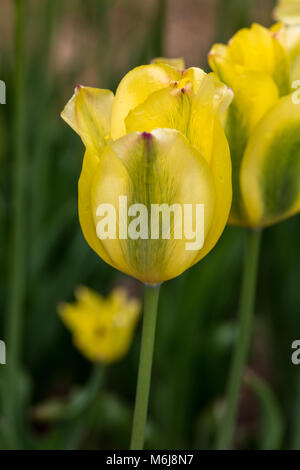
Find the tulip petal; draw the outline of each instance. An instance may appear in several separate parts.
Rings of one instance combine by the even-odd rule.
[[[231,68],[231,74],[242,74],[246,72],[259,72],[271,76],[278,87],[280,96],[282,96],[290,92],[289,60],[287,55],[279,40],[277,39],[276,34],[264,27],[258,24],[253,24],[251,28],[244,28],[238,31],[229,42],[228,47],[221,44],[214,45],[209,54],[209,62],[213,70],[218,73],[219,76],[229,87],[228,78],[229,69]]]
[[[226,126],[226,134],[229,142],[232,162],[233,198],[230,220],[232,224],[241,224],[244,217],[244,209],[240,191],[240,169],[241,163],[248,139],[258,123],[265,114],[278,100],[278,91],[272,79],[267,75],[255,72],[247,72],[240,76],[233,78],[231,84],[234,94],[234,100],[227,113]]]
[[[299,0],[280,0],[278,6],[275,8],[274,12],[274,16],[276,20],[279,20],[288,25],[291,25],[300,24],[300,4]]]
[[[92,249],[108,264],[114,267],[116,267],[108,253],[106,252],[105,248],[99,239],[96,234],[91,204],[91,185],[100,160],[96,153],[91,152],[87,149],[83,161],[82,169],[78,184],[78,203],[79,219],[83,234],[86,240]]]
[[[202,250],[197,255],[194,263],[198,262],[208,254],[213,248],[221,236],[227,223],[231,207],[232,199],[231,166],[231,160],[228,142],[225,136],[223,128],[219,120],[215,119],[213,139],[214,144],[212,148],[212,154],[210,164],[211,171],[213,176],[216,195],[215,198],[215,207],[213,220]]]
[[[130,71],[121,81],[117,89],[113,105],[112,114],[112,120],[111,135],[114,140],[126,134],[125,120],[130,110],[143,103],[150,94],[160,89],[167,87],[171,81],[175,82],[180,80],[182,75],[181,72],[166,64],[160,63],[143,66],[140,66]]]
[[[286,39],[287,47],[291,63],[291,81],[298,80],[300,79],[300,23],[296,26],[291,26],[286,29]]]
[[[210,164],[212,157],[213,147],[215,143],[214,138],[216,121],[223,122],[233,98],[233,94],[231,90],[217,79],[214,73],[205,76],[200,85],[195,96],[192,100],[190,114],[187,131],[187,136],[189,140],[200,152]]]
[[[94,178],[91,192],[92,208],[94,219],[94,235],[99,218],[96,216],[97,208],[102,203],[110,204],[118,210],[119,204],[119,196],[128,195],[128,207],[134,204],[143,204],[151,214],[151,204],[166,204],[170,206],[178,203],[183,209],[183,204],[192,204],[194,209],[197,204],[204,204],[205,217],[204,236],[209,233],[214,218],[215,190],[211,170],[203,157],[188,142],[178,131],[167,129],[157,129],[150,134],[131,133],[107,146],[102,155]],[[184,232],[181,239],[175,239],[172,235],[182,222],[175,214],[171,221],[170,239],[162,238],[161,233],[158,239],[151,238],[150,228],[151,222],[149,221],[148,231],[149,237],[135,239],[129,238],[121,240],[119,232],[115,240],[111,239],[102,240],[103,246],[117,268],[147,283],[156,284],[179,275],[192,264],[199,250],[186,250],[186,243],[191,241],[186,238]],[[133,217],[128,217],[127,221],[128,225]]]
[[[249,140],[245,153],[241,169],[241,183],[242,193],[250,225],[257,227],[269,225],[286,218],[300,211],[300,181],[299,177],[300,169],[300,105],[293,102],[293,97],[290,95],[279,100],[278,104],[269,111],[256,128]]]
[[[233,94],[227,87],[217,80],[214,74],[210,74],[203,77],[196,93],[194,93],[191,81],[186,86],[180,89],[169,87],[158,91],[151,94],[144,103],[137,107],[129,113],[125,121],[127,132],[142,131],[150,132],[156,128],[172,128],[177,130],[187,137],[190,142],[195,146],[206,159],[209,163],[211,157],[213,141],[214,123],[215,119],[219,114],[224,115],[232,99]]]
[[[100,154],[110,136],[111,118],[112,103],[114,95],[111,91],[88,87],[76,86],[74,94],[65,107],[61,115],[64,120],[79,134],[85,146],[90,148],[94,152]]]
[[[151,63],[155,64],[159,64],[161,63],[166,64],[173,67],[178,70],[181,71],[185,69],[185,63],[184,58],[169,58],[159,57],[152,60]]]
[[[191,83],[192,85],[193,90],[195,93],[198,91],[199,87],[204,79],[207,75],[202,69],[195,67],[191,67],[183,71],[181,79],[178,84],[177,86],[178,88],[182,88],[186,86],[187,84]]]
[[[159,128],[165,128],[176,129],[186,136],[188,129],[188,125],[190,117],[191,101],[191,83],[190,86],[182,89],[168,87],[155,92],[148,97],[145,102],[130,111],[125,121],[127,132],[150,132],[154,129]]]
[[[294,81],[299,79],[300,75],[300,24],[284,28],[281,23],[276,23],[272,28],[276,33],[277,37],[288,54],[291,65],[291,84]]]

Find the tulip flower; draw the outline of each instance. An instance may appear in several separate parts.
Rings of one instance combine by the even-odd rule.
[[[74,94],[62,113],[62,117],[80,136],[86,148],[79,184],[79,218],[83,233],[89,245],[105,262],[145,283],[145,308],[140,362],[132,441],[132,448],[142,448],[148,399],[159,286],[162,282],[177,276],[202,259],[214,247],[226,224],[230,209],[232,193],[231,184],[231,165],[228,145],[222,125],[233,93],[212,74],[206,74],[199,68],[183,69],[183,59],[160,59],[154,60],[152,64],[135,68],[122,79],[115,94],[108,90],[77,86]]]
[[[199,69],[193,68],[182,71],[163,63],[156,63],[139,67],[128,73],[121,82],[114,97],[111,91],[77,86],[74,94],[61,115],[81,137],[86,148],[79,184],[79,217],[84,236],[89,244],[104,261],[116,268],[146,283],[157,284],[177,276],[204,257],[213,247],[219,238],[227,221],[231,200],[231,171],[229,151],[220,120],[231,100],[233,94],[212,75],[207,75]],[[145,203],[150,211],[151,204],[179,204],[183,209],[185,204],[205,204],[205,229],[203,246],[196,250],[186,250],[187,238],[166,240],[143,238],[142,233],[137,241],[126,238],[127,234],[104,239],[97,236],[97,227],[100,217],[96,216],[97,207],[102,203],[119,207],[119,197],[127,196],[128,205]],[[149,194],[145,194],[145,184],[149,186]],[[174,223],[169,232],[174,232]]]
[[[251,319],[254,302],[261,229],[292,216],[300,211],[300,187],[299,180],[300,158],[300,140],[299,136],[300,120],[300,106],[295,103],[295,93],[292,82],[292,61],[287,49],[284,45],[280,25],[269,30],[255,23],[251,28],[238,31],[227,45],[219,44],[214,45],[209,54],[210,66],[222,81],[233,89],[234,99],[226,115],[225,128],[231,152],[233,172],[233,200],[230,217],[230,223],[250,228],[247,237],[246,256],[240,303],[240,329],[229,379],[227,405],[219,436],[218,448],[225,448],[229,446],[232,436],[242,374],[247,355],[250,338]]]
[[[121,288],[114,289],[107,298],[102,297],[101,295],[94,291],[85,287],[80,287],[75,292],[76,298],[76,302],[72,303],[63,303],[59,304],[58,309],[62,320],[72,333],[75,346],[91,361],[109,364],[123,358],[126,354],[130,346],[133,334],[139,315],[141,308],[140,302],[136,299],[129,299],[125,290]]]
[[[290,62],[287,52],[278,38],[278,34],[254,23],[250,29],[243,29],[236,34],[227,46],[216,44],[209,54],[210,65],[220,78],[232,88],[235,97],[227,115],[226,131],[231,151],[233,170],[233,201],[230,220],[233,224],[257,228],[271,225],[300,211],[300,189],[297,176],[297,159],[295,159],[295,147],[298,141],[297,127],[300,121],[300,107],[293,104],[290,70]]]

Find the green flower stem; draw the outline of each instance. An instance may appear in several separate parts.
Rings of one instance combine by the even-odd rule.
[[[145,427],[146,423],[148,406],[152,364],[154,345],[155,334],[158,302],[160,286],[145,286],[144,309],[143,327],[138,376],[134,414],[130,450],[139,450],[143,449],[144,441]]]
[[[217,442],[217,450],[227,449],[231,445],[237,411],[243,373],[248,353],[252,329],[252,324],[256,285],[259,254],[261,235],[261,231],[248,231],[247,238],[242,285],[239,312],[239,328],[237,341],[234,352],[230,370],[227,392],[227,400],[225,412],[220,427]]]
[[[7,388],[3,398],[4,412],[9,430],[11,445],[16,447],[16,411],[18,407],[16,401],[16,379],[19,366],[21,333],[22,329],[22,310],[25,276],[25,260],[24,231],[26,213],[25,208],[25,172],[26,168],[25,157],[25,105],[24,101],[25,87],[24,69],[25,65],[25,2],[21,0],[15,0],[15,74],[14,97],[14,139],[15,143],[14,154],[13,196],[12,219],[12,247],[11,266],[7,320],[7,326],[6,337],[8,354],[7,359]]]

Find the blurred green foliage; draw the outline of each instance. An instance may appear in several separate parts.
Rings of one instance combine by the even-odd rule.
[[[167,38],[166,20],[172,5],[172,1],[104,0],[44,0],[26,2],[25,29],[26,34],[25,103],[26,148],[24,241],[25,247],[25,289],[21,307],[24,326],[22,333],[21,352],[22,368],[15,383],[20,392],[16,411],[19,415],[19,447],[24,448],[128,448],[136,382],[140,335],[138,331],[129,354],[124,360],[106,369],[95,368],[76,351],[56,312],[57,301],[72,299],[75,285],[84,284],[106,294],[116,283],[126,284],[134,295],[141,295],[141,286],[110,268],[95,255],[84,241],[77,218],[77,185],[84,148],[58,116],[76,84],[83,77],[93,86],[114,89],[122,76],[133,67],[150,61],[153,57],[165,55]],[[161,290],[146,448],[212,448],[217,424],[220,415],[231,351],[236,332],[235,325],[238,300],[243,244],[243,230],[228,227],[218,245],[208,257],[179,278],[165,284]],[[260,266],[255,331],[249,367],[257,379],[244,382],[235,442],[236,448],[300,448],[300,369],[291,364],[291,342],[300,336],[300,276],[299,249],[300,218],[296,217],[264,232]],[[5,341],[12,242],[12,176],[15,154],[13,87],[15,69],[12,53],[13,17],[9,17],[11,36],[0,43],[1,62],[0,77],[7,85],[7,105],[0,105],[0,338]],[[255,19],[251,1],[222,0],[215,10],[216,40],[227,40],[237,28],[247,25]],[[7,448],[6,421],[0,418],[0,447]],[[5,394],[5,366],[0,366],[0,385]],[[266,1],[265,13],[270,19],[272,2]]]

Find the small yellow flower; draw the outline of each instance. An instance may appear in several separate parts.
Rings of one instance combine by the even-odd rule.
[[[231,204],[231,165],[228,145],[221,122],[225,119],[226,111],[232,99],[232,92],[212,74],[206,74],[199,68],[183,69],[183,59],[160,59],[155,60],[152,64],[135,68],[122,79],[114,96],[111,91],[79,86],[63,111],[61,116],[81,137],[86,149],[79,185],[79,219],[86,240],[98,255],[110,265],[146,283],[156,284],[177,276],[204,257],[216,244],[226,224]],[[129,239],[118,229],[114,238],[102,238],[98,236],[97,227],[100,222],[97,209],[103,203],[117,208],[120,219],[119,197],[126,197],[130,206],[141,204],[150,209],[154,205],[182,206],[189,205],[195,209],[196,205],[203,204],[205,212],[204,243],[200,249],[186,250],[187,237],[184,231],[182,238],[173,236],[181,223],[175,214],[170,223],[170,240],[162,239],[160,234],[154,239],[144,234],[137,239]]]
[[[75,292],[76,298],[76,302],[72,303],[62,303],[58,306],[58,310],[65,325],[69,328],[73,335],[73,340],[75,345],[82,353],[85,356],[92,361],[106,363],[112,363],[122,358],[127,352],[130,346],[133,334],[141,309],[140,301],[136,299],[129,299],[125,289],[119,288],[114,289],[107,298],[102,297],[101,295],[94,291],[85,287],[80,287]]]
[[[300,106],[295,104],[291,76],[291,60],[287,50],[283,44],[280,29],[274,27],[269,30],[255,23],[250,29],[246,28],[237,32],[227,45],[219,44],[214,45],[209,54],[209,60],[211,67],[222,81],[232,88],[234,93],[234,100],[227,113],[225,126],[231,152],[233,171],[233,201],[230,218],[232,224],[258,228],[274,224],[300,211],[300,180],[299,176],[300,166]]]

